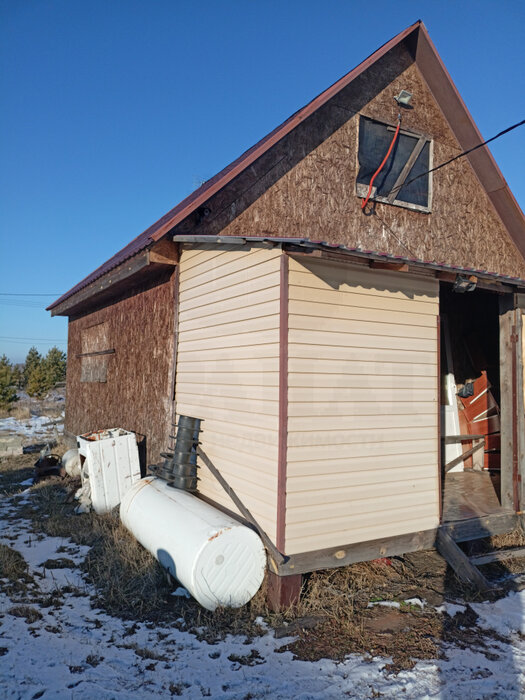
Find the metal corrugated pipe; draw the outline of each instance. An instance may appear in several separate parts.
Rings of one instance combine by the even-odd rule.
[[[160,478],[168,482],[169,486],[190,492],[197,491],[197,454],[196,450],[199,443],[199,438],[201,419],[180,415],[178,420],[176,439],[173,453],[163,453],[164,462],[153,472]]]

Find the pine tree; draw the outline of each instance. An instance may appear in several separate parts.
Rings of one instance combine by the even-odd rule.
[[[15,384],[15,379],[12,366],[8,359],[4,354],[0,359],[0,407],[4,409],[8,408],[13,403],[18,400]]]
[[[41,363],[42,359],[41,355],[37,351],[36,347],[32,346],[27,354],[23,373],[24,375],[24,382],[26,386],[29,381],[30,376],[33,371],[33,369]]]
[[[26,387],[27,392],[31,397],[42,398],[50,388],[44,362],[40,361],[38,364],[34,364],[27,380]]]
[[[66,354],[55,346],[49,350],[43,361],[43,364],[49,389],[53,388],[56,384],[65,380],[66,372]]]

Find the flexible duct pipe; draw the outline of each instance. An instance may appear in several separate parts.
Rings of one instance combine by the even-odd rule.
[[[171,487],[164,481],[155,477],[147,477],[134,484],[121,501],[120,516],[124,525],[167,571],[179,581],[204,608],[214,611],[218,606],[231,607],[240,607],[248,602],[255,594],[263,581],[266,563],[266,556],[262,542],[255,532],[189,493]]]

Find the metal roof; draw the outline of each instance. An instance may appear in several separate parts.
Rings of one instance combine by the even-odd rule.
[[[473,275],[479,278],[525,288],[525,279],[470,267],[455,266],[444,262],[428,261],[421,259],[394,255],[378,251],[369,250],[357,247],[349,247],[342,244],[332,244],[322,241],[313,241],[308,239],[272,237],[236,236],[201,236],[181,235],[174,237],[174,241],[182,243],[200,243],[224,245],[236,244],[241,245],[252,243],[265,243],[284,246],[291,245],[311,250],[317,250],[338,251],[369,260],[382,262],[406,264],[425,269],[469,275]]]
[[[424,24],[419,20],[381,47],[355,68],[276,128],[238,158],[192,193],[112,257],[49,306],[49,311],[111,270],[164,237],[169,231],[201,206],[212,196],[225,187],[262,155],[357,77],[391,50],[412,35],[416,38],[415,61],[420,68],[461,146],[466,149],[484,141],[430,39]],[[518,249],[525,258],[525,218],[486,145],[467,157]]]

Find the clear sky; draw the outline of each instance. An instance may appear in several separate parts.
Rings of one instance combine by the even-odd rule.
[[[21,362],[33,343],[44,353],[54,344],[66,349],[67,321],[51,317],[42,308],[68,289],[255,142],[408,25],[422,19],[485,139],[525,117],[525,2],[516,0],[411,1],[251,0],[0,0],[0,353]],[[525,205],[525,126],[497,140],[491,148],[522,209]],[[50,294],[46,296],[10,296],[6,294]]]

